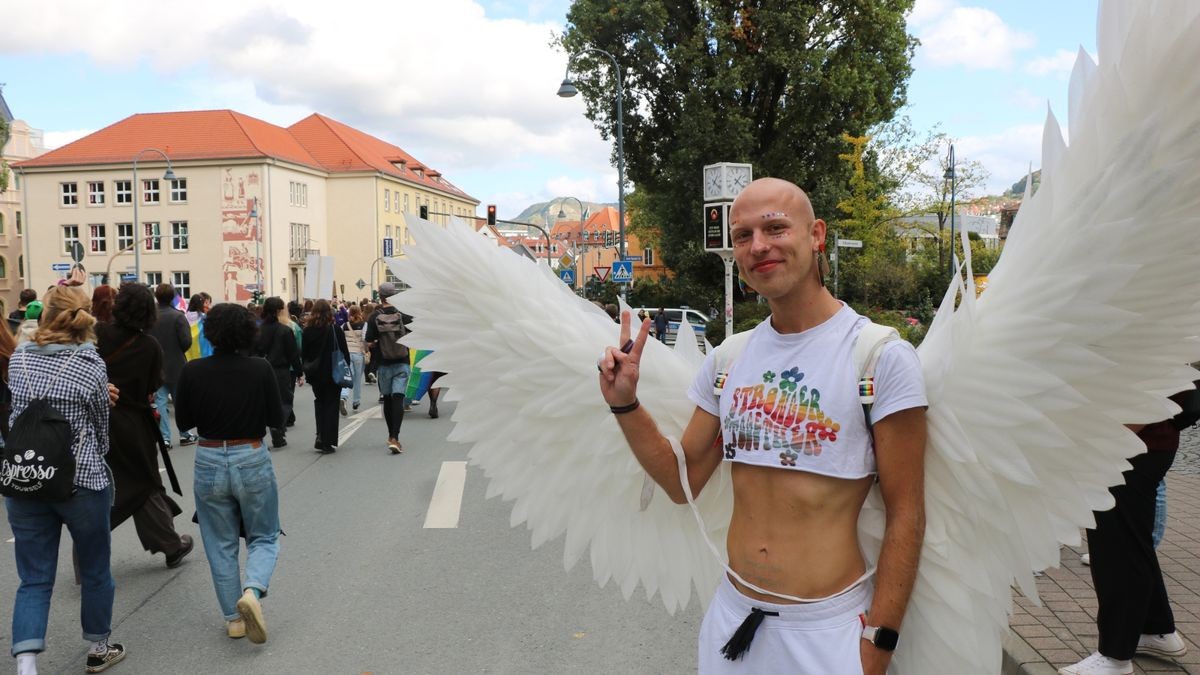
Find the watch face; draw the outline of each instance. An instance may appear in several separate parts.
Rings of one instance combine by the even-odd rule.
[[[726,173],[727,180],[726,187],[726,192],[732,195],[738,194],[750,183],[751,171],[750,167],[741,166],[743,167],[730,167]]]
[[[722,192],[721,171],[721,167],[713,167],[704,171],[704,197],[707,199],[713,199],[719,196]]]

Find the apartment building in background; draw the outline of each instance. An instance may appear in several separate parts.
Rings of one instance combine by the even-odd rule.
[[[0,195],[0,316],[6,316],[8,312],[17,307],[18,295],[24,287],[25,261],[23,254],[23,231],[25,227],[25,216],[22,206],[23,187],[20,177],[10,166],[15,163],[38,156],[45,151],[42,131],[31,127],[24,121],[15,119],[0,90],[0,117],[8,131],[8,139],[0,150],[0,154],[8,164],[6,188]]]
[[[36,287],[51,285],[60,276],[75,241],[83,247],[83,261],[94,284],[133,274],[135,245],[140,257],[141,281],[151,284],[170,282],[185,296],[205,290],[218,301],[247,302],[255,289],[286,299],[303,299],[310,253],[334,257],[335,271],[330,287],[317,290],[316,297],[363,297],[391,274],[379,259],[389,238],[395,255],[409,238],[402,215],[426,204],[431,212],[473,216],[479,202],[434,170],[392,144],[317,113],[285,128],[230,110],[136,114],[60,148],[15,165],[25,191],[25,259],[29,261],[28,280]]]

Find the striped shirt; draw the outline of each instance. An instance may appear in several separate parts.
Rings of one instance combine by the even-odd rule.
[[[32,342],[19,344],[10,361],[9,372],[9,385],[12,395],[10,426],[33,399],[44,397],[70,422],[74,436],[72,450],[76,460],[75,486],[101,491],[110,483],[109,473],[103,458],[109,447],[109,403],[106,366],[93,344],[40,346]]]

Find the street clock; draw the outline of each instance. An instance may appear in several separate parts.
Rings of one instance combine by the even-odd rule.
[[[732,200],[752,181],[752,165],[748,164],[730,163],[724,162],[703,167],[703,196],[705,201],[715,201]]]

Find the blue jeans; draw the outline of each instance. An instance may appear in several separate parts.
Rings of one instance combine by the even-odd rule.
[[[209,447],[197,446],[195,457],[194,491],[199,525],[219,605],[225,620],[237,618],[236,603],[246,588],[255,588],[265,597],[278,555],[280,531],[277,482],[266,444],[259,443],[258,447],[248,444]],[[240,531],[245,530],[247,554],[244,583],[239,567]]]
[[[169,444],[172,438],[170,428],[170,417],[168,405],[169,388],[165,385],[161,385],[155,393],[155,397],[154,401],[159,417],[158,421],[159,429],[164,441]]]
[[[394,394],[406,395],[411,368],[406,362],[399,364],[380,364],[377,371],[378,386],[380,394],[386,396]]]
[[[1156,494],[1156,503],[1154,527],[1152,533],[1153,545],[1156,550],[1164,537],[1167,515],[1167,497],[1165,480],[1159,482]]]
[[[51,503],[9,498],[5,499],[7,515],[15,539],[14,554],[20,581],[14,600],[11,654],[44,651],[51,597],[56,575],[62,526],[66,525],[78,554],[81,583],[81,622],[83,639],[90,641],[104,640],[110,636],[115,586],[110,567],[111,536],[109,515],[113,497],[112,483],[104,489],[97,491],[79,487],[71,498],[63,502]]]
[[[341,399],[346,400],[353,392],[352,404],[357,407],[361,401],[361,390],[363,378],[364,355],[361,353],[350,353],[350,361],[352,373],[352,387],[343,388],[341,392]]]

